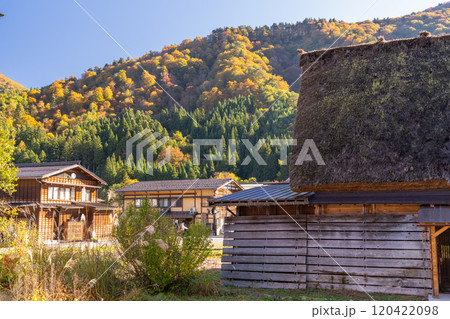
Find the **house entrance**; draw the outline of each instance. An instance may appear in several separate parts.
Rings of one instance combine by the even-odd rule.
[[[438,253],[438,261],[440,288],[441,292],[450,292],[450,229],[448,229],[440,235],[437,239]]]

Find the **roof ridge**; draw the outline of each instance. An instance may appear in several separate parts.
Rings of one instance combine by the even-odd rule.
[[[217,189],[223,187],[223,186],[233,182],[239,185],[233,178],[218,179],[212,178],[206,179],[184,179],[160,180],[142,181],[133,183],[116,190],[116,192],[131,191],[135,191],[139,190],[146,191],[155,191],[160,188],[166,190],[181,190],[188,189],[186,190],[203,189]]]
[[[174,179],[158,180],[140,181],[137,182],[132,184],[141,183],[147,183],[156,182],[154,183],[161,182],[175,182],[173,181],[181,182],[179,181],[187,182],[192,181],[190,182],[199,181],[222,181],[235,180],[232,178],[223,178],[219,179],[213,178],[207,178],[205,179]]]
[[[36,163],[20,163],[14,165],[17,167],[34,167],[53,166],[66,166],[77,165],[81,165],[81,161],[80,160],[76,160],[76,161],[54,162],[50,162]]]

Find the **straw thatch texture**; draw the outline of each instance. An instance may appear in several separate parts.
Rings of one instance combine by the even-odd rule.
[[[424,34],[417,38],[337,48],[327,51],[314,51],[300,55],[300,64],[303,72],[294,137],[299,141],[293,151],[290,170],[291,187],[295,190],[306,190],[305,186],[339,183],[376,183],[433,180],[439,179],[450,180],[450,36],[431,37]],[[320,166],[313,162],[307,162],[302,165],[295,165],[304,139],[314,140],[325,162],[326,166]]]

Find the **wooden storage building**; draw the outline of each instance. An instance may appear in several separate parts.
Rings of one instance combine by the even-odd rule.
[[[302,288],[347,289],[375,293],[393,293],[411,295],[426,295],[431,292],[432,282],[430,239],[427,230],[419,226],[420,211],[431,206],[450,205],[450,190],[428,191],[370,192],[308,192],[298,193],[291,191],[288,183],[279,183],[242,191],[231,195],[210,200],[211,206],[236,206],[237,217],[227,218],[225,224],[222,276],[224,283],[237,286],[298,289]],[[448,285],[450,281],[450,258],[443,257],[439,267],[446,272],[440,280]]]

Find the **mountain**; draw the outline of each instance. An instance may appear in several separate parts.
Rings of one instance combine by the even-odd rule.
[[[80,79],[73,76],[54,82],[43,88],[0,95],[0,105],[13,122],[17,137],[16,161],[30,161],[82,159],[84,164],[112,183],[119,183],[125,178],[166,178],[209,177],[218,171],[230,171],[243,178],[256,177],[263,180],[284,179],[287,175],[287,167],[278,160],[280,150],[270,145],[270,139],[291,137],[299,88],[298,48],[308,51],[327,48],[335,42],[334,47],[371,42],[382,36],[387,40],[418,36],[424,29],[435,35],[450,33],[450,2],[426,10],[401,17],[349,23],[332,19],[309,19],[293,24],[281,23],[255,28],[247,26],[217,29],[207,36],[188,39],[177,45],[166,46],[159,52],[154,51],[132,60],[120,59],[102,67],[94,67],[86,71]],[[201,168],[192,165],[192,139],[197,138],[216,138],[226,140],[237,137],[248,138],[254,143],[260,138],[266,139],[260,150],[268,159],[268,166],[263,171],[253,162],[247,166],[207,163]],[[171,147],[179,152],[179,160],[156,172],[159,176],[148,177],[124,166],[124,147],[126,139],[146,128],[172,136]],[[238,159],[244,159],[248,153],[242,145],[238,144]]]
[[[2,93],[6,91],[25,90],[25,88],[21,85],[8,78],[2,74],[0,72],[0,93]]]

